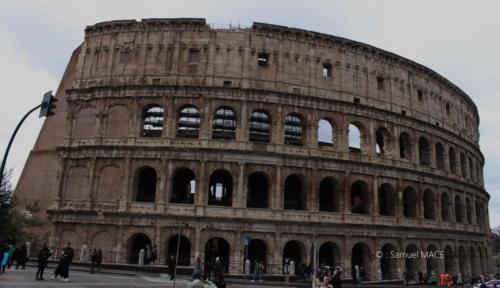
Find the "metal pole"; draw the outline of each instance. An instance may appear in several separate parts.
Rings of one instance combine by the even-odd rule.
[[[178,237],[177,241],[176,256],[174,271],[174,277],[173,288],[175,288],[176,284],[176,275],[178,262],[179,248],[180,244],[181,228],[181,223],[178,223]]]
[[[312,287],[315,288],[316,288],[316,244],[314,241],[313,246],[313,250],[312,248],[313,256],[312,254],[313,263],[312,268],[313,266],[312,281]]]
[[[6,162],[11,146],[16,135],[20,127],[28,116],[33,112],[42,106],[42,104],[40,104],[33,108],[27,113],[24,116],[18,124],[14,131],[14,132],[11,137],[6,150],[4,156],[1,166],[0,173],[0,183],[3,183],[4,172],[6,164]]]

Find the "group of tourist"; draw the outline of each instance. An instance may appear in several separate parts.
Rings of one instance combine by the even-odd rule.
[[[28,261],[28,249],[26,243],[22,243],[16,245],[10,241],[4,242],[4,240],[0,238],[0,275],[5,273],[7,266],[10,270],[15,261],[15,269],[25,269],[26,262]]]
[[[224,278],[224,267],[219,257],[216,257],[214,262],[209,264],[204,272],[203,272],[201,258],[198,252],[195,256],[193,273],[192,274],[192,281],[186,286],[189,288],[226,288],[226,284]]]
[[[333,270],[331,266],[324,265],[320,265],[317,270],[316,275],[315,283],[315,287],[320,288],[341,288],[342,283],[341,282],[341,278],[343,270],[341,266],[337,265]]]

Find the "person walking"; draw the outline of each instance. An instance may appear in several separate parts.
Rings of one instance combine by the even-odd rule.
[[[69,282],[69,267],[72,262],[74,255],[74,250],[71,248],[71,244],[68,242],[65,247],[63,251],[63,254],[59,262],[59,264],[54,273],[55,273],[55,277],[56,279],[58,274],[59,274],[63,277],[62,281],[67,282]],[[56,271],[59,272],[59,273],[56,273]]]
[[[90,256],[90,272],[92,275],[95,271],[97,264],[97,257],[98,257],[97,253],[98,253],[96,249],[93,249],[93,250]]]
[[[23,271],[25,269],[25,265],[27,261],[27,248],[25,243],[23,243],[19,249],[16,261],[16,265],[15,269],[18,270],[19,268],[19,266],[21,266]]]
[[[342,268],[339,266],[338,265],[335,269],[334,274],[333,272],[332,284],[334,288],[341,288],[341,276]]]
[[[52,255],[47,245],[47,243],[45,243],[42,248],[39,252],[38,257],[38,269],[36,275],[36,280],[46,280],[43,278],[43,274],[48,262],[48,258]]]
[[[175,276],[175,257],[172,253],[169,258],[168,265],[169,273],[171,277],[170,278],[171,281],[174,280]]]
[[[5,268],[7,265],[9,259],[8,252],[8,247],[5,243],[4,244],[2,239],[0,239],[0,275],[5,273]]]
[[[101,269],[101,265],[103,257],[103,253],[101,249],[98,249],[97,252],[97,256],[96,260],[97,268],[96,266],[98,273]]]
[[[261,282],[263,281],[264,265],[264,264],[263,260],[257,261],[256,259],[254,267],[254,273],[252,281],[253,283],[257,279]]]

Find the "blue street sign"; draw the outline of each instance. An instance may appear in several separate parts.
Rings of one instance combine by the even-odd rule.
[[[244,234],[243,237],[243,241],[245,246],[249,246],[250,244],[251,238],[248,234]]]

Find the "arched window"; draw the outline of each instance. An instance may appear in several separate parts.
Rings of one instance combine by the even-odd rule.
[[[231,251],[229,243],[223,238],[219,237],[215,237],[208,240],[205,245],[204,270],[205,273],[210,274],[213,270],[215,265],[218,258],[223,273],[227,273],[230,263],[230,251]]]
[[[247,190],[248,190],[247,201],[247,208],[268,208],[268,178],[264,173],[260,172],[254,172],[249,176]]]
[[[164,110],[161,106],[157,105],[152,105],[147,107],[144,111],[143,116],[143,125],[142,136],[147,137],[161,137],[163,128],[164,116]]]
[[[424,211],[424,218],[427,219],[435,219],[435,212],[434,193],[430,190],[425,190],[424,193],[423,201]]]
[[[473,181],[475,181],[475,173],[474,175],[475,170],[473,165],[474,165],[472,158],[469,157],[468,161],[469,163],[469,171],[470,179]]]
[[[139,169],[136,174],[135,179],[135,194],[134,201],[139,202],[155,202],[156,187],[157,175],[156,171],[152,168],[147,166]]]
[[[351,271],[354,271],[356,266],[360,267],[364,267],[365,275],[371,275],[370,271],[372,255],[370,249],[368,245],[360,242],[354,245],[351,252]],[[364,279],[369,280],[369,277],[365,276],[366,278]]]
[[[188,106],[181,109],[179,112],[177,124],[177,137],[184,138],[198,138],[199,134],[200,126],[200,111],[196,107],[192,106]]]
[[[412,144],[412,140],[409,134],[405,132],[400,133],[399,142],[400,158],[402,159],[406,159],[411,160],[413,152]]]
[[[127,242],[128,257],[129,263],[130,264],[139,264],[139,262],[140,250],[145,249],[149,245],[151,245],[151,241],[149,237],[145,234],[141,233],[137,233],[137,234],[132,235]]]
[[[334,141],[333,134],[333,128],[329,120],[325,119],[320,119],[318,122],[318,132],[317,130],[318,138],[318,145],[319,147],[324,146],[333,146]]]
[[[236,115],[233,109],[229,107],[225,106],[221,107],[215,111],[213,119],[212,134],[212,139],[221,139],[234,140],[236,135]]]
[[[463,223],[463,212],[462,214],[463,209],[460,196],[456,195],[454,199],[455,201],[455,217],[456,222]]]
[[[461,174],[463,178],[467,177],[467,173],[466,168],[466,166],[467,168],[465,155],[462,151],[460,154],[460,160]]]
[[[370,191],[367,183],[361,180],[359,180],[354,182],[351,186],[351,212],[354,214],[370,214],[370,199],[369,195]]]
[[[376,130],[376,141],[375,150],[377,155],[382,156],[391,157],[393,153],[394,148],[393,145],[393,140],[391,134],[388,129],[384,127],[381,127]]]
[[[419,140],[418,146],[419,148],[419,160],[421,165],[424,165],[429,166],[431,163],[431,156],[430,145],[427,139],[423,137],[422,136]]]
[[[450,147],[449,150],[449,160],[450,170],[452,174],[457,174],[458,170],[457,161],[457,156],[454,148],[452,147]]]
[[[267,112],[262,110],[257,110],[252,112],[249,123],[249,140],[253,142],[259,142],[268,143],[270,142],[271,128],[271,123],[270,118]]]
[[[450,221],[450,201],[449,197],[447,193],[442,193],[441,198],[441,212],[442,220],[445,221]]]
[[[285,130],[285,144],[289,145],[302,146],[303,144],[303,124],[302,117],[297,114],[288,114],[285,119],[284,132]]]
[[[220,169],[213,172],[210,178],[209,189],[209,196],[208,203],[209,205],[226,206],[232,206],[232,186],[233,186],[231,174],[227,170]]]
[[[288,262],[289,263],[293,261],[295,263],[296,267],[300,267],[300,265],[304,260],[305,248],[303,244],[299,241],[293,240],[286,243],[283,249],[283,264]],[[284,264],[283,267],[285,266]]]
[[[379,214],[382,215],[391,216],[395,216],[396,214],[396,193],[394,188],[389,184],[385,183],[380,186],[379,193]]]
[[[470,199],[468,197],[466,200],[466,205],[467,219],[467,223],[472,224],[472,204]]]
[[[319,211],[332,212],[339,212],[339,207],[338,184],[336,180],[332,178],[328,177],[323,179],[320,183],[319,188]]]
[[[196,187],[195,175],[191,169],[185,168],[181,168],[176,171],[173,176],[172,196],[170,202],[173,203],[177,203],[194,204],[194,198]]]
[[[444,148],[442,144],[440,143],[436,143],[435,148],[436,166],[439,169],[444,170],[445,166],[445,161]]]
[[[348,127],[348,147],[350,152],[355,153],[361,153],[362,151],[362,138],[361,125],[358,123],[350,123]]]
[[[383,246],[381,250],[380,261],[380,267],[382,275],[382,280],[387,280],[398,279],[397,262],[395,258],[393,256],[397,251],[396,247],[391,244],[388,243]]]
[[[284,209],[291,210],[304,210],[306,206],[305,203],[305,192],[303,180],[303,177],[299,175],[291,175],[286,178],[285,182],[284,199]]]
[[[406,187],[403,193],[403,213],[405,217],[408,217],[413,218],[417,217],[417,194],[415,190],[411,187]]]

